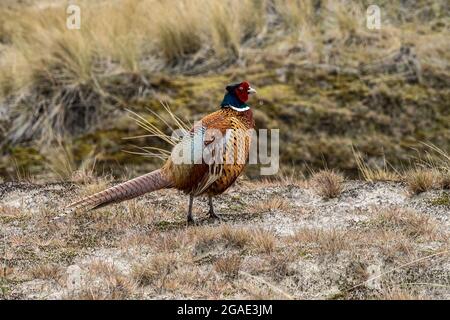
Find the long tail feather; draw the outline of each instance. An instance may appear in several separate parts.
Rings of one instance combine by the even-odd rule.
[[[159,189],[171,187],[172,183],[166,176],[161,169],[159,169],[152,172],[133,179],[117,185],[82,199],[67,206],[66,209],[79,210],[93,210],[110,204],[119,202],[137,197],[146,193],[154,191]]]

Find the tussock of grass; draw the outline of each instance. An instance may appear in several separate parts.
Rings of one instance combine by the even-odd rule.
[[[344,180],[343,176],[331,170],[323,170],[314,174],[311,179],[311,183],[313,188],[317,193],[319,195],[324,198],[336,198],[341,194],[344,189]]]
[[[218,227],[198,227],[194,229],[190,230],[190,236],[194,241],[194,245],[200,252],[211,247],[216,244],[221,243],[230,248],[243,249],[252,244],[254,240],[253,238],[254,232],[247,228],[239,227],[235,227],[225,224]]]
[[[269,258],[270,272],[275,279],[280,280],[284,278],[293,274],[293,272],[289,264],[296,260],[295,255],[291,252],[284,253],[282,254],[272,254]]]
[[[423,143],[427,150],[423,155],[419,157],[419,162],[426,168],[431,168],[428,170],[436,172],[437,186],[443,189],[450,189],[450,154],[444,150],[432,144]],[[433,154],[435,155],[433,158]]]
[[[392,208],[380,211],[371,222],[371,226],[382,229],[386,231],[400,232],[407,237],[412,238],[422,238],[435,239],[439,234],[436,223],[428,216],[419,214],[411,210],[407,210],[398,208]]]
[[[246,246],[251,240],[251,236],[252,236],[251,232],[247,229],[241,228],[235,228],[228,225],[224,225],[221,229],[220,231],[221,235],[222,238],[227,241],[227,244],[233,247],[242,248]]]
[[[272,232],[262,229],[257,229],[252,232],[252,243],[253,249],[257,252],[269,254],[273,252],[275,250],[276,244],[276,239]]]
[[[165,279],[169,274],[175,270],[176,266],[176,258],[173,254],[169,253],[162,253],[154,256],[144,263],[140,264],[134,266],[132,272],[133,278],[142,286],[158,284],[162,286]]]
[[[285,211],[283,212],[289,211],[289,210],[291,206],[290,202],[285,198],[283,198],[278,196],[274,196],[267,199],[266,199],[259,201],[253,206],[251,208],[251,212],[260,213],[266,212],[281,211]]]
[[[388,169],[385,158],[382,166],[375,165],[370,167],[364,160],[361,154],[354,149],[353,148],[353,153],[356,161],[359,172],[362,176],[364,180],[372,182],[377,181],[400,181],[400,175],[396,172]]]
[[[44,264],[42,265],[38,265],[34,267],[30,270],[30,275],[34,278],[38,279],[57,280],[61,277],[61,267],[56,265],[50,264]]]
[[[407,185],[409,191],[413,194],[417,194],[431,190],[435,187],[438,180],[438,173],[432,169],[417,168],[411,170],[407,172],[405,178]]]
[[[241,264],[241,262],[242,258],[238,255],[231,255],[223,257],[222,257],[218,259],[217,260],[214,264],[214,269],[218,272],[230,278],[235,278],[238,276]]]
[[[130,279],[123,276],[117,275],[110,275],[108,278],[103,280],[104,281],[103,285],[94,286],[90,285],[86,285],[72,295],[68,296],[68,298],[78,300],[123,300],[132,298],[135,293],[135,285]]]
[[[96,159],[94,156],[94,149],[92,149],[89,155],[85,157],[83,161],[78,166],[74,156],[74,147],[69,137],[63,140],[58,139],[56,146],[49,146],[45,148],[44,153],[46,156],[45,163],[49,171],[53,173],[55,177],[62,181],[72,181],[76,183],[86,184],[93,183],[96,179],[94,172],[95,171]]]
[[[343,250],[350,249],[352,244],[349,235],[345,231],[334,229],[330,230],[316,229],[305,228],[297,231],[290,239],[293,243],[300,246],[310,250],[318,251],[320,254],[325,255],[327,254],[334,255],[338,253]]]

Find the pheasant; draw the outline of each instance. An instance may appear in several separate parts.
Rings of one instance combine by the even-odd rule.
[[[230,187],[243,171],[249,156],[251,137],[248,131],[254,128],[254,123],[252,111],[247,103],[249,95],[256,92],[247,81],[241,83],[228,85],[223,100],[220,105],[220,109],[204,117],[198,122],[194,124],[192,129],[175,145],[169,157],[161,168],[87,197],[73,203],[66,207],[75,210],[91,210],[137,197],[149,192],[165,188],[174,188],[182,191],[189,196],[189,203],[187,215],[187,223],[194,223],[192,209],[194,197],[202,195],[208,195],[209,213],[210,218],[219,218],[214,209],[213,202],[213,197],[222,193]],[[179,154],[183,154],[182,160],[190,159],[188,161],[180,161]],[[204,155],[209,152],[210,156],[207,160]]]

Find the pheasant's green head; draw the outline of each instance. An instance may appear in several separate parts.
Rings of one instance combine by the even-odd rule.
[[[249,94],[256,93],[256,90],[253,89],[247,81],[241,82],[241,83],[228,85],[225,90],[227,91],[221,104],[221,107],[230,107],[236,110],[240,111],[244,111],[250,109],[246,103],[249,97]]]

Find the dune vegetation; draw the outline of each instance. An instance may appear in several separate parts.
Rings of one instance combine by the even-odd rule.
[[[372,1],[320,0],[21,0],[1,0],[0,5],[0,240],[0,299],[450,299],[450,273],[449,255],[450,239],[450,6],[446,0],[377,1],[381,11],[381,29],[367,29],[365,12]],[[250,101],[258,128],[280,129],[280,171],[276,177],[260,177],[258,165],[250,165],[226,194],[214,200],[222,221],[213,221],[206,216],[207,200],[195,199],[196,225],[186,226],[187,197],[174,189],[162,190],[91,212],[69,212],[63,209],[67,204],[131,177],[157,168],[162,161],[158,156],[144,157],[139,152],[162,152],[163,157],[172,146],[163,137],[171,134],[171,127],[187,126],[218,108],[226,85],[246,79],[259,91]],[[76,2],[81,10],[81,29],[66,28],[67,6]]]
[[[283,173],[302,175],[326,167],[336,169],[350,177],[360,176],[367,179],[394,180],[426,158],[428,167],[440,160],[450,147],[450,74],[449,7],[447,1],[426,1],[404,2],[378,1],[381,11],[381,30],[369,30],[366,25],[366,9],[370,2],[310,0],[306,1],[266,0],[213,1],[201,0],[177,1],[172,0],[76,1],[81,9],[81,30],[66,29],[66,1],[2,1],[0,9],[0,174],[4,181],[21,177],[69,180],[73,171],[85,170],[113,174],[116,178],[144,172],[160,165],[158,159],[140,157],[122,150],[134,150],[132,145],[168,148],[165,144],[152,137],[130,140],[122,138],[146,134],[129,116],[126,108],[137,112],[166,133],[171,132],[151,111],[169,119],[160,102],[167,103],[177,116],[191,122],[218,108],[226,84],[243,79],[248,79],[259,92],[252,102],[258,128],[281,128],[280,156]],[[251,167],[246,171],[249,177],[256,178],[258,170]]]

